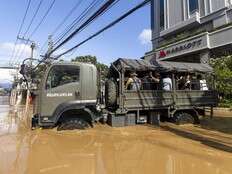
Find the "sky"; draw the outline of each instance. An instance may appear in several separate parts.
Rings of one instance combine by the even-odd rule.
[[[97,57],[99,61],[109,65],[110,63],[118,58],[140,58],[147,52],[151,50],[150,13],[150,6],[147,5],[128,17],[112,28],[106,31],[102,34],[81,46],[76,51],[69,53],[61,59],[69,60],[81,55],[92,55]],[[13,54],[15,40],[26,9],[27,4],[29,0],[1,0],[0,11],[0,34],[0,67],[9,63],[21,63],[23,59],[30,56],[30,47],[21,41],[16,44],[14,55]],[[93,0],[55,0],[55,4],[51,9],[49,13],[36,32],[30,39],[36,43],[35,57],[40,59],[39,55],[43,54],[47,47],[45,47],[41,52],[41,47],[46,42],[48,37],[63,20],[64,18],[77,3],[81,1],[79,6],[65,22],[56,33],[53,34],[52,39],[55,40],[72,22]],[[70,48],[105,26],[139,3],[144,0],[121,0],[107,12],[78,34],[68,43],[54,53],[56,55]],[[31,26],[27,33],[26,31],[40,1],[41,0],[31,0],[31,5],[28,11],[20,36],[25,36],[27,39],[38,24],[53,0],[42,0],[41,8],[39,10]]]

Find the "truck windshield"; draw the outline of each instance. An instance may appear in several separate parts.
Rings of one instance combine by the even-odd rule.
[[[46,89],[49,89],[64,85],[70,83],[79,82],[80,68],[77,66],[69,65],[71,66],[64,65],[66,66],[58,65],[53,67],[52,67],[47,78],[46,85]]]

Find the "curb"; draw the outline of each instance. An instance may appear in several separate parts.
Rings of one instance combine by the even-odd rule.
[[[232,108],[222,108],[218,107],[213,109],[216,111],[224,111],[231,112],[232,110]]]

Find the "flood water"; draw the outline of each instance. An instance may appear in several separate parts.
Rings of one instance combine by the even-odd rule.
[[[63,131],[57,132],[56,129],[39,129],[31,131],[29,127],[27,116],[24,112],[24,107],[12,108],[7,105],[0,105],[0,174],[35,174],[39,173],[50,174],[70,174],[74,173],[83,174],[165,174],[232,174],[232,128],[226,129],[224,125],[220,128],[210,127],[212,120],[207,120],[203,121],[203,125],[195,126],[190,125],[184,126],[178,126],[166,123],[162,124],[161,127],[143,126],[141,125],[132,127],[120,128],[112,128],[106,125],[96,124],[95,127],[88,130],[80,131],[76,130],[72,131]],[[226,116],[226,119],[231,117]]]

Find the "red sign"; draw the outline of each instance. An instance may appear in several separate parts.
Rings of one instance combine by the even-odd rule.
[[[159,52],[159,58],[163,58],[167,56],[166,52],[162,50]]]
[[[166,58],[164,57],[171,55],[169,54],[173,54],[181,52],[188,50],[190,50],[194,48],[199,48],[197,47],[201,46],[202,42],[202,39],[197,39],[199,40],[196,40],[189,42],[179,45],[178,45],[174,47],[172,47],[164,51],[165,50],[161,50],[159,53],[159,58]]]

